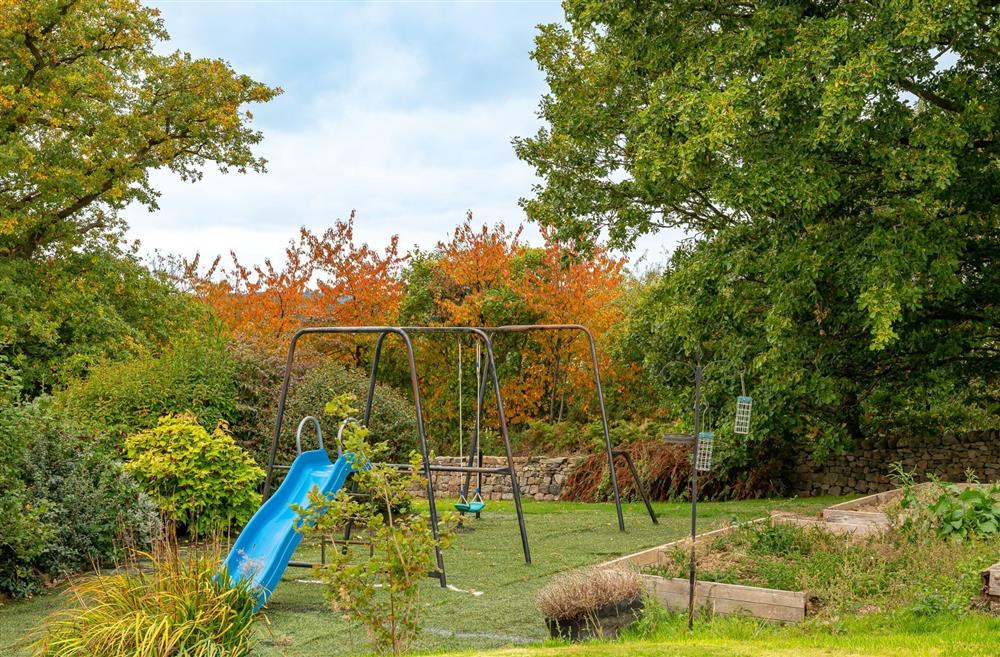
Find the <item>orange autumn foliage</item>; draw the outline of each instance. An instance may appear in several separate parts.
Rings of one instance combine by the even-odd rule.
[[[626,390],[635,372],[616,365],[607,353],[609,333],[624,314],[621,302],[629,284],[623,261],[599,247],[585,251],[543,232],[544,244],[536,248],[521,241],[522,229],[508,230],[503,224],[476,226],[470,213],[447,241],[440,242],[433,251],[400,255],[395,235],[382,251],[354,241],[354,213],[347,219],[319,234],[303,228],[285,249],[285,261],[280,268],[267,259],[261,266],[246,266],[232,253],[230,267],[222,267],[218,258],[205,272],[199,273],[197,259],[186,267],[187,284],[227,323],[234,337],[265,350],[286,350],[291,334],[305,325],[395,325],[488,326],[531,323],[585,324],[595,334],[606,392]],[[507,416],[512,428],[534,420],[591,419],[597,415],[588,341],[578,332],[495,335],[495,348]],[[459,421],[469,432],[475,403],[475,343],[469,335],[462,339],[464,377],[461,389],[463,407],[461,420],[458,409],[458,337],[439,335],[414,335],[426,423],[435,449],[442,452],[456,448]],[[369,367],[372,338],[338,336],[309,342],[309,349],[331,354],[355,366]],[[397,343],[388,342],[383,376],[390,379],[404,372]],[[489,393],[485,409],[487,423],[495,424],[495,405]]]
[[[508,231],[504,225],[474,227],[471,213],[448,242],[440,243],[428,258],[432,275],[426,289],[417,292],[433,297],[433,303],[410,321],[427,324],[484,326],[525,323],[582,324],[593,330],[598,346],[599,361],[604,374],[617,373],[603,345],[603,337],[623,317],[620,301],[627,284],[623,261],[598,248],[585,252],[544,232],[545,244],[539,249],[520,242],[521,230]],[[496,335],[495,344],[507,416],[513,426],[540,419],[552,421],[564,418],[570,405],[580,414],[593,415],[595,394],[588,342],[580,332],[540,332],[531,334]],[[449,435],[458,421],[457,342],[439,339],[421,351],[420,361],[429,426]],[[464,366],[468,377],[463,386],[467,424],[474,407],[474,365],[471,341],[466,343]],[[493,405],[488,403],[487,416],[493,416]]]
[[[338,221],[320,235],[302,227],[296,240],[291,240],[285,250],[285,263],[279,268],[266,258],[263,265],[244,266],[234,252],[230,253],[232,265],[228,268],[221,266],[221,257],[217,257],[205,272],[200,272],[198,258],[184,265],[184,278],[195,294],[212,307],[216,314],[230,329],[234,337],[263,350],[285,350],[292,333],[303,326],[389,324],[396,320],[403,287],[399,272],[404,259],[398,255],[398,239],[394,236],[382,253],[364,243],[357,245],[354,241],[354,210],[346,221]],[[364,352],[361,341],[343,340],[352,361],[362,365]]]

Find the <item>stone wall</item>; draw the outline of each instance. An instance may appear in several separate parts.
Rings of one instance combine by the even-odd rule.
[[[568,475],[586,458],[581,456],[559,457],[534,457],[515,457],[514,461],[520,487],[522,499],[549,500],[558,500]],[[509,477],[504,475],[484,474],[481,495],[484,500],[512,500],[512,495]],[[460,489],[464,482],[465,474],[456,472],[434,472],[433,477],[435,495],[442,497],[458,497]],[[483,456],[483,467],[496,468],[507,466],[506,457],[495,456]],[[441,465],[465,465],[466,457],[447,457],[443,456],[434,458],[434,463]],[[476,474],[472,473],[471,488],[474,492],[476,485]],[[426,491],[422,490],[413,492],[421,497],[425,496]]]
[[[907,471],[915,470],[920,481],[926,480],[926,473],[931,473],[947,481],[961,482],[966,480],[965,469],[972,468],[980,480],[985,482],[1000,480],[1000,430],[969,432],[961,435],[945,434],[936,439],[891,439],[884,441],[865,441],[851,453],[830,457],[820,465],[805,456],[794,465],[790,486],[795,494],[807,496],[824,495],[864,494],[884,491],[895,487],[887,474],[891,463],[900,462]]]

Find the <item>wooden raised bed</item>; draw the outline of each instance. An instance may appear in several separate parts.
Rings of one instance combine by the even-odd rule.
[[[699,607],[708,607],[716,614],[745,614],[764,619],[785,622],[801,622],[806,616],[806,594],[801,591],[789,591],[749,586],[697,581],[695,588],[695,604]],[[688,609],[689,581],[682,578],[667,578],[647,573],[640,573],[649,594],[656,598],[669,609],[684,610]],[[632,567],[638,569],[670,563],[668,554],[672,549],[690,547],[690,539],[682,539],[600,564],[602,568]],[[769,521],[766,517],[708,532],[697,536],[697,542],[713,539],[738,527]]]
[[[993,608],[1000,609],[1000,562],[981,572],[983,585],[982,596],[984,601],[988,603]]]

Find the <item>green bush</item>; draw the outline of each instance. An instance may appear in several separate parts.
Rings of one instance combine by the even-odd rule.
[[[4,491],[0,498],[0,593],[17,597],[34,594],[47,580],[119,558],[123,546],[148,547],[159,532],[159,518],[154,505],[113,454],[99,447],[96,441],[53,413],[46,399],[32,404],[8,408],[0,413],[0,486]]]
[[[237,416],[231,426],[233,434],[241,446],[248,450],[259,464],[266,465],[268,453],[271,445],[284,366],[283,359],[261,355],[249,350],[237,349],[236,353],[240,390]],[[361,404],[367,398],[368,372],[347,368],[336,361],[300,362],[294,371],[286,406],[276,463],[289,464],[295,457],[295,432],[302,417],[310,415],[323,420],[325,403],[339,394],[349,394]],[[418,448],[415,413],[412,402],[393,388],[379,383],[376,390],[371,423],[373,437],[388,444],[388,457],[392,459],[406,459],[410,451]],[[336,423],[322,422],[330,451],[335,451]],[[314,448],[315,440],[311,430],[303,440],[303,449]]]
[[[236,364],[222,335],[210,330],[184,334],[177,339],[159,356],[147,355],[133,360],[106,364],[92,368],[87,379],[76,381],[57,393],[57,401],[67,414],[93,430],[119,437],[156,426],[158,417],[187,411],[194,413],[205,428],[211,430],[222,421],[229,421],[235,415],[237,404]]]
[[[970,469],[968,487],[941,481],[930,475],[934,490],[919,492],[915,482],[915,472],[907,472],[900,463],[893,463],[890,469],[891,477],[902,487],[901,508],[906,514],[902,527],[913,535],[932,529],[939,537],[960,541],[980,538],[993,540],[1000,536],[1000,483],[979,484]],[[928,504],[926,499],[929,494],[934,497]]]
[[[264,473],[244,450],[240,448],[222,425],[209,434],[192,413],[160,417],[157,427],[126,437],[127,469],[151,495],[167,517],[195,536],[245,524],[259,505],[258,488]]]
[[[113,574],[87,579],[73,586],[68,597],[70,603],[46,619],[31,647],[35,657],[209,657],[243,657],[251,653],[254,644],[253,627],[256,596],[244,583],[233,588],[220,586],[216,581],[220,556],[216,554],[196,554],[183,559],[175,550],[162,555],[152,555],[152,568],[148,563]]]

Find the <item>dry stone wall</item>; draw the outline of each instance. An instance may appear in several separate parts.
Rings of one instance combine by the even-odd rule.
[[[982,482],[1000,481],[1000,430],[970,432],[963,434],[944,434],[936,438],[905,438],[880,441],[863,441],[854,452],[828,458],[825,462],[817,464],[806,456],[795,463],[790,483],[794,493],[802,496],[860,494],[881,492],[895,487],[888,474],[890,465],[899,461],[908,472],[915,470],[919,481],[924,481],[928,472],[948,481],[961,482],[966,480],[965,470],[971,468]]]
[[[522,498],[540,500],[558,500],[568,476],[585,458],[580,456],[551,457],[515,457],[514,462],[518,477]],[[504,475],[484,474],[481,495],[484,500],[505,500],[512,499],[512,495],[509,477]],[[465,474],[456,472],[434,472],[433,477],[435,495],[442,497],[457,497],[464,482]],[[507,461],[505,457],[495,456],[483,456],[483,467],[492,468],[506,467]],[[440,465],[463,465],[467,462],[465,457],[442,456],[434,458],[433,462]],[[476,486],[476,475],[473,473],[471,485],[473,492]],[[417,496],[425,497],[426,490],[414,491]]]

